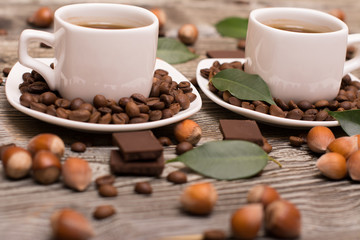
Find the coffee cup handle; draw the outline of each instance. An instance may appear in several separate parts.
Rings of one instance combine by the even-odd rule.
[[[351,59],[345,62],[344,68],[343,75],[345,75],[359,68],[360,68],[360,52],[358,51],[357,50],[357,54]],[[355,43],[360,43],[360,34],[350,34],[348,37],[348,46]]]
[[[44,43],[50,46],[54,46],[55,42],[55,34],[50,33],[42,31],[34,30],[27,29],[22,32],[20,36],[19,43],[19,62],[23,65],[32,69],[36,71],[42,75],[46,81],[48,85],[51,90],[55,90],[56,86],[55,79],[56,79],[55,72],[51,67],[40,61],[32,57],[28,53],[28,45],[33,41],[39,41]]]

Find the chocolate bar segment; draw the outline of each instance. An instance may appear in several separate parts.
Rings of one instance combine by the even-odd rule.
[[[259,146],[263,146],[263,137],[257,124],[256,121],[250,120],[239,120],[225,119],[221,119],[220,122],[220,131],[222,132],[224,141],[225,140],[243,140],[252,142],[259,145]]]
[[[148,176],[160,176],[164,168],[165,163],[164,158],[162,153],[158,158],[153,161],[145,161],[141,162],[139,161],[135,161],[127,162],[123,160],[122,156],[118,150],[113,150],[111,151],[110,160],[110,168],[113,173],[117,175],[125,175]]]
[[[161,156],[163,151],[163,147],[156,138],[150,130],[145,131],[129,132],[113,133],[112,137],[114,145],[119,147],[120,154],[122,155],[123,161],[151,160],[156,159]]]

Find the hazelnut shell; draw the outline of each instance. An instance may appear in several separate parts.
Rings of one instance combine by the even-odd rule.
[[[240,208],[232,215],[231,220],[231,229],[233,236],[237,239],[254,239],[257,235],[261,227],[263,219],[263,205],[256,203],[250,204],[243,206],[245,207]]]
[[[280,196],[276,190],[276,189],[264,184],[259,184],[261,185],[257,185],[250,189],[247,196],[247,201],[250,203],[261,203],[266,209],[267,205],[276,200],[280,199]]]
[[[347,159],[353,153],[358,150],[358,138],[355,136],[350,136],[352,137],[345,136],[347,137],[341,137],[334,140],[328,145],[327,149],[332,152],[336,152],[342,155]]]
[[[316,165],[317,167],[323,175],[331,179],[336,180],[342,179],[346,177],[347,173],[347,169],[346,160],[344,156],[338,153],[334,152],[330,152],[323,154],[317,161]]]
[[[30,152],[23,148],[15,146],[11,146],[6,149],[2,154],[2,163],[5,170],[5,173],[7,177],[14,179],[19,179],[25,177],[30,171],[32,164],[32,158]]]
[[[355,181],[360,181],[360,150],[358,150],[349,157],[347,161],[347,167],[350,178]]]
[[[194,145],[196,145],[200,140],[202,135],[202,131],[200,127],[195,121],[188,119],[185,120],[177,124],[174,129],[174,133],[175,137],[178,142],[185,142],[183,141],[189,142]]]
[[[307,143],[310,150],[316,153],[324,153],[327,149],[328,145],[334,140],[335,140],[335,137],[333,133],[329,128],[322,126],[314,126],[309,132],[307,136]]]
[[[50,151],[59,157],[59,158],[63,156],[65,149],[65,145],[62,139],[56,135],[48,133],[43,133],[45,134],[39,134],[35,136],[31,139],[30,140],[28,144],[28,149],[32,155],[35,155],[35,153],[41,150],[48,150]]]
[[[75,190],[79,191],[83,191],[88,187],[91,182],[92,175],[92,171],[87,161],[81,158],[73,157],[72,157],[67,158],[67,159],[63,165],[62,171],[62,175],[63,179],[65,185]]]
[[[42,184],[50,184],[55,182],[59,179],[61,171],[61,165],[60,160],[56,155],[49,151],[45,150],[42,150],[38,152],[34,155],[32,168],[33,172],[33,178],[38,182]]]

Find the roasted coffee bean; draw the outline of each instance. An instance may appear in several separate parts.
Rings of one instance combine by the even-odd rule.
[[[86,102],[82,99],[80,98],[76,98],[72,100],[70,104],[70,108],[71,110],[75,110],[79,109],[82,104]]]
[[[309,115],[316,115],[319,111],[316,109],[313,108],[311,109],[306,110],[304,114]]]
[[[55,102],[55,106],[59,108],[63,108],[67,109],[70,108],[71,102],[69,100],[61,98],[58,98]]]
[[[162,119],[162,111],[160,110],[152,110],[149,114],[149,121],[156,121]]]
[[[269,106],[268,106],[264,104],[261,104],[255,107],[255,111],[260,112],[266,114],[268,114],[269,110]]]
[[[320,111],[316,114],[315,121],[324,121],[328,116],[328,112],[323,110],[321,111]]]
[[[274,98],[275,102],[277,105],[278,106],[284,111],[288,111],[289,109],[288,105],[282,100],[280,99],[275,98],[275,100]]]
[[[183,81],[178,84],[178,88],[186,88],[190,87],[190,82],[186,81]]]
[[[93,216],[94,218],[99,220],[104,219],[111,216],[115,214],[116,212],[115,208],[111,205],[102,205],[97,207],[96,208],[94,212],[93,211]]]
[[[38,72],[34,70],[31,71],[31,75],[35,80],[36,81],[45,81],[43,77]]]
[[[95,183],[97,187],[98,187],[105,184],[111,185],[115,182],[115,178],[114,176],[109,174],[110,175],[104,175],[97,178],[96,177]]]
[[[352,81],[351,84],[351,85],[355,87],[359,90],[360,90],[360,82],[356,81]]]
[[[202,240],[225,240],[227,239],[226,236],[225,232],[222,230],[215,229],[213,230],[207,230],[203,233],[203,237]]]
[[[86,110],[90,111],[88,112],[93,112],[94,107],[93,106],[92,104],[88,103],[84,103],[80,105],[79,110],[81,109]]]
[[[22,94],[28,92],[29,92],[28,89],[29,84],[25,82],[24,82],[19,85],[19,89]]]
[[[103,197],[114,197],[118,195],[118,193],[117,188],[110,184],[103,184],[99,186],[98,191],[99,195]]]
[[[162,110],[162,119],[165,119],[170,118],[174,115],[173,111],[169,108],[167,109]]]
[[[119,114],[113,114],[112,117],[112,123],[117,124],[125,124],[126,122],[124,118]]]
[[[153,104],[150,106],[149,107],[154,110],[163,110],[165,107],[165,103],[161,101],[157,102]]]
[[[30,107],[30,103],[34,101],[33,95],[27,92],[26,92],[22,94],[19,99],[21,105],[25,106],[26,107]]]
[[[240,107],[241,105],[241,100],[235,97],[230,97],[229,99],[229,103],[235,106],[236,106]]]
[[[143,123],[148,121],[149,119],[149,115],[144,113],[140,113],[139,117],[135,117],[130,119],[129,123]]]
[[[188,109],[190,105],[190,101],[186,95],[182,93],[183,94],[179,93],[181,94],[177,94],[175,97],[176,102],[180,104],[182,110]]]
[[[147,99],[146,98],[146,97],[141,94],[137,93],[135,93],[131,95],[131,98],[133,98],[133,100],[139,103],[143,103],[145,104]]]
[[[137,117],[140,115],[140,110],[138,106],[133,102],[131,101],[126,104],[125,110],[127,114],[130,118]]]
[[[143,104],[139,104],[141,105],[138,105],[138,107],[140,111],[140,113],[149,113],[150,109],[148,105]]]
[[[231,69],[232,69],[232,67],[231,63],[224,63],[220,65],[220,70]]]
[[[214,93],[218,92],[217,88],[211,83],[213,82],[209,82],[208,86],[210,91]]]
[[[342,79],[342,83],[345,85],[349,85],[351,82],[352,81],[350,75],[346,74],[348,75],[345,75]]]
[[[160,86],[161,82],[157,82],[153,84],[151,90],[150,95],[148,96],[153,97],[158,97],[160,94]]]
[[[110,106],[111,109],[113,113],[119,113],[124,112],[124,109],[120,106],[116,104],[114,104]]]
[[[94,112],[93,111],[90,117],[88,122],[91,123],[98,123],[100,119],[101,115],[101,113],[97,111]]]
[[[161,144],[164,146],[169,146],[173,144],[169,137],[168,137],[162,136],[164,137],[159,137],[158,140],[160,143]]]
[[[164,82],[171,83],[172,81],[172,80],[171,76],[167,76],[169,75],[161,77],[161,80],[166,81]]]
[[[152,194],[152,187],[150,183],[148,182],[137,182],[135,185],[134,190],[136,193],[141,194]]]
[[[155,74],[157,74],[161,76],[162,77],[163,76],[167,76],[168,74],[169,73],[165,70],[161,69],[156,69],[154,73]]]
[[[295,147],[299,147],[304,144],[304,142],[303,138],[296,136],[291,136],[289,137],[290,145]]]
[[[344,109],[345,110],[350,110],[352,108],[351,103],[350,101],[344,101],[340,103],[339,106],[339,107]]]
[[[107,98],[106,100],[105,96],[101,95],[96,95],[93,99],[93,103],[94,107],[99,108],[103,107],[107,107]]]
[[[123,108],[125,108],[127,103],[131,101],[132,101],[132,99],[128,97],[123,97],[119,99],[118,105],[122,107]]]
[[[9,74],[11,70],[11,68],[7,67],[3,68],[3,72],[2,70],[4,76],[7,77]]]
[[[160,85],[159,90],[160,88],[160,94],[170,94],[171,84],[171,83],[166,82],[162,82]]]
[[[181,110],[181,107],[179,103],[172,103],[169,107],[169,108],[172,112],[174,116],[176,114]]]
[[[97,110],[103,115],[108,114],[106,113],[110,113],[111,115],[112,111],[111,108],[107,107],[99,107]]]
[[[30,102],[30,109],[31,109],[41,112],[45,113],[47,108],[47,106],[45,104],[41,103],[34,102]]]
[[[183,154],[184,153],[193,149],[193,145],[191,143],[187,142],[183,142],[179,143],[176,147],[176,154],[179,155]]]
[[[356,98],[357,89],[355,92],[350,90],[349,90],[347,91],[346,91],[345,95],[349,101],[354,101]]]
[[[316,117],[316,114],[304,114],[302,118],[302,120],[309,121],[314,121]]]
[[[126,113],[119,113],[118,115],[119,117],[124,119],[125,120],[125,124],[129,123],[130,118],[129,117]]]
[[[269,109],[269,111],[270,115],[271,115],[284,118],[286,115],[284,111],[279,107],[276,105],[271,105]]]
[[[200,75],[206,79],[209,79],[210,69],[201,69],[200,71]]]
[[[307,100],[303,100],[299,102],[298,101],[297,105],[301,110],[305,111],[311,108],[313,108],[313,106],[311,102]]]
[[[196,96],[197,98],[196,94],[192,93],[193,92],[189,92],[187,93],[186,94],[186,95],[191,103],[192,102],[196,99]]]
[[[336,95],[338,96],[334,99],[340,102],[344,101],[348,101],[348,99],[346,95],[344,94],[338,94],[340,95]]]
[[[320,100],[316,102],[314,103],[316,104],[314,104],[316,108],[324,108],[329,106],[329,101],[325,100]]]
[[[73,142],[75,143],[71,144],[71,151],[76,152],[85,152],[87,147],[86,146],[83,142]]]
[[[269,143],[265,137],[263,137],[263,146],[260,147],[267,153],[270,153],[272,151],[272,147],[270,143]]]
[[[90,118],[91,114],[88,110],[82,109],[77,109],[79,110],[74,110],[70,112],[68,117],[69,117],[70,120],[78,121],[83,122],[87,122]]]
[[[107,107],[111,108],[112,105],[117,105],[117,102],[113,99],[108,99],[106,100],[107,102],[106,108]]]
[[[241,107],[244,108],[251,110],[255,110],[255,106],[249,102],[245,101],[244,100],[241,104]]]
[[[57,96],[52,92],[48,92],[50,91],[46,92],[45,92],[40,95],[40,102],[46,105],[49,105],[54,104],[57,98]]]
[[[289,111],[286,116],[286,118],[298,120],[302,119],[302,118],[304,114],[304,112],[300,109],[294,109],[290,111]]]
[[[46,113],[53,116],[56,116],[56,109],[55,105],[51,104],[53,105],[47,106]]]
[[[71,111],[67,109],[60,107],[61,108],[57,108],[56,111],[56,116],[61,118],[68,119],[69,115],[69,114]]]
[[[174,102],[174,97],[171,95],[163,94],[160,96],[160,100],[165,103],[165,106],[168,107]]]
[[[112,115],[109,113],[106,114],[100,117],[99,121],[97,122],[100,124],[110,124],[112,119]]]
[[[230,92],[228,91],[224,91],[222,95],[222,98],[225,102],[229,102],[229,98],[232,96]]]
[[[168,175],[166,179],[168,179],[166,180],[175,184],[182,184],[187,182],[187,176],[184,172],[180,171],[174,171],[172,172]]]
[[[289,110],[295,109],[299,108],[297,104],[292,100],[290,100],[288,104],[289,108]]]
[[[28,92],[36,94],[40,94],[42,93],[50,90],[47,84],[44,82],[36,81],[38,82],[31,83],[28,87]]]

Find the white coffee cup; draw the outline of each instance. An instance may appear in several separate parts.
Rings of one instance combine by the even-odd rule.
[[[315,10],[300,8],[271,8],[257,9],[251,12],[249,18],[245,55],[246,55],[245,72],[260,75],[268,85],[271,93],[273,97],[281,99],[287,102],[290,100],[297,102],[303,100],[308,100],[312,102],[323,99],[330,100],[334,99],[339,91],[342,77],[348,73],[360,67],[360,55],[358,54],[351,60],[345,62],[347,46],[354,43],[360,42],[360,34],[348,35],[348,27],[344,22],[326,13]],[[318,33],[307,33],[282,30],[266,25],[270,22],[287,22],[304,22],[309,25],[327,29],[330,31]]]
[[[117,100],[122,97],[128,97],[135,92],[148,96],[151,90],[154,69],[155,65],[158,35],[158,19],[154,14],[147,10],[139,7],[119,4],[97,3],[65,5],[54,12],[54,33],[34,30],[24,30],[20,36],[19,45],[19,60],[21,64],[37,71],[44,77],[51,90],[57,90],[62,97],[70,100],[79,97],[88,102],[92,102],[94,95],[101,94],[108,98]],[[55,48],[54,70],[36,59],[29,56],[27,51],[30,41],[40,41]],[[90,22],[118,24],[132,27],[128,29],[104,29],[79,26],[78,23],[90,23]]]

